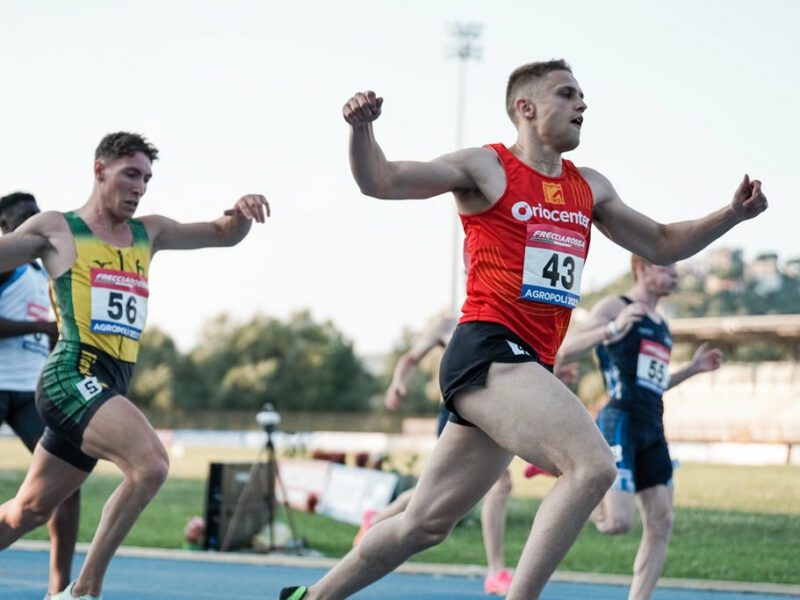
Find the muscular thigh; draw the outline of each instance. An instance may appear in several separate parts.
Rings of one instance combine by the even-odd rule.
[[[545,368],[536,363],[493,363],[489,370],[486,387],[464,390],[453,400],[459,412],[505,450],[555,474],[573,470],[585,460],[604,454],[610,454],[609,448],[585,408],[573,393]]]
[[[106,401],[96,412],[84,431],[81,450],[88,455],[97,458],[109,460],[125,471],[130,468],[134,468],[153,458],[168,461],[166,450],[152,427],[146,418],[125,396],[117,395]]]

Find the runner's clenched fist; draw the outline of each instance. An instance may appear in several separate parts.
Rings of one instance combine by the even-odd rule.
[[[380,117],[383,98],[377,96],[373,91],[369,91],[357,93],[347,101],[343,107],[343,115],[345,120],[350,124],[354,126],[367,124]]]

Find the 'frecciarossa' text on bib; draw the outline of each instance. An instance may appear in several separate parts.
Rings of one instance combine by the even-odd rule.
[[[572,308],[577,307],[580,297],[580,286],[582,273],[585,261],[587,245],[585,237],[579,234],[553,225],[537,224],[528,226],[528,234],[525,252],[521,296],[523,300],[539,302]]]

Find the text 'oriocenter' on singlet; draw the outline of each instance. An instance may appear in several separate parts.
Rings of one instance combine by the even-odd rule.
[[[574,165],[569,160],[562,160],[562,174],[558,177],[547,177],[521,162],[502,144],[488,145],[499,157],[506,175],[506,188],[500,199],[484,213],[460,216],[466,236],[466,253],[469,257],[467,280],[467,295],[460,322],[481,321],[497,322],[507,327],[532,346],[543,363],[552,365],[568,326],[572,310],[579,302],[581,277],[590,242],[593,202],[592,190]]]
[[[74,211],[64,215],[75,241],[77,259],[69,270],[50,283],[59,325],[60,340],[90,345],[119,360],[135,362],[138,354],[139,340],[146,321],[149,293],[147,277],[151,250],[146,229],[140,221],[132,219],[129,223],[133,238],[132,245],[125,247],[113,246],[94,235],[86,223]]]

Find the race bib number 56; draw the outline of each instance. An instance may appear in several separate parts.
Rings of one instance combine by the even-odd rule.
[[[574,308],[578,305],[580,298],[580,286],[587,248],[586,238],[580,233],[547,224],[532,224],[528,226],[523,272],[521,298],[524,300]]]
[[[146,319],[149,293],[147,279],[134,273],[105,269],[91,269],[91,331],[98,334],[119,335],[135,340],[140,338]]]

